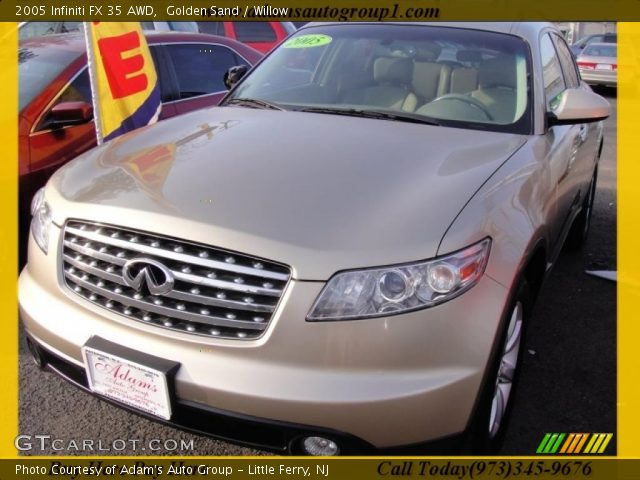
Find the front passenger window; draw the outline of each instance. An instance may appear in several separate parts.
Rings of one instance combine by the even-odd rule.
[[[559,100],[559,96],[566,88],[562,72],[560,63],[553,44],[548,34],[546,34],[542,37],[540,47],[544,86],[546,101],[547,111],[551,111],[556,107]]]
[[[577,88],[580,84],[580,79],[571,52],[563,39],[556,35],[554,38],[560,62],[564,73],[564,77],[568,88]]]

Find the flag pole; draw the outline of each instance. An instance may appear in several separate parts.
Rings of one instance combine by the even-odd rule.
[[[91,22],[83,22],[86,48],[87,62],[91,89],[91,93],[93,108],[93,113],[97,142],[98,146],[103,143],[103,138],[101,130],[101,122],[100,124],[101,112],[99,111],[98,90],[97,91],[98,85],[96,71],[97,62],[95,61],[93,49],[93,43],[91,37]]]

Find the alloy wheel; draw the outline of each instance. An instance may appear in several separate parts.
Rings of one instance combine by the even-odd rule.
[[[499,431],[503,421],[511,394],[519,357],[522,334],[524,306],[522,302],[518,301],[513,310],[509,322],[506,339],[501,354],[500,363],[495,381],[495,387],[492,399],[491,410],[489,422],[489,437],[494,438]]]

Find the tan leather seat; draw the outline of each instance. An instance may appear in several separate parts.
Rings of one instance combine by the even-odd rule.
[[[425,103],[448,92],[449,82],[451,67],[448,65],[436,62],[441,52],[441,47],[435,43],[431,42],[418,45],[414,63],[412,87],[414,91],[418,96],[421,103]]]
[[[482,63],[479,69],[478,80],[479,85],[477,89],[471,93],[472,96],[483,103],[491,114],[494,120],[500,123],[510,123],[514,121],[516,106],[516,87],[517,89],[516,63],[514,57],[506,55],[487,60]]]
[[[461,50],[456,53],[457,60],[465,66],[454,68],[451,73],[450,86],[449,93],[466,94],[478,89],[478,68],[482,61],[481,51],[473,50]]]
[[[343,98],[343,102],[349,104],[375,106],[413,112],[417,105],[417,96],[412,92],[411,84],[413,69],[413,63],[411,59],[398,57],[380,57],[375,60],[373,66],[373,74],[374,80],[377,84],[369,87],[356,89],[347,92]]]

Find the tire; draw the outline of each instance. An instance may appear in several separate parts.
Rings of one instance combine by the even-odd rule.
[[[513,404],[514,393],[516,389],[519,376],[519,368],[523,354],[524,346],[523,339],[526,325],[531,311],[532,297],[528,283],[522,279],[517,288],[516,293],[510,304],[501,334],[491,361],[477,408],[473,419],[468,430],[468,447],[472,453],[481,455],[494,454],[498,452],[502,444]]]
[[[588,193],[583,202],[581,211],[573,222],[565,243],[565,247],[570,250],[580,250],[585,244],[588,238],[589,233],[594,202],[595,197],[598,172],[597,165],[589,187]]]

